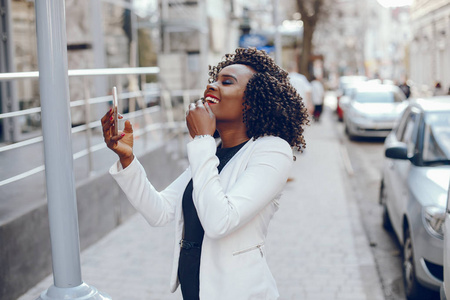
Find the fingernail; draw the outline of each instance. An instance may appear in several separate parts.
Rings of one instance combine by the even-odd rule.
[[[110,108],[109,112],[111,113],[112,112],[112,108]]]
[[[125,137],[125,133],[121,133],[122,138],[124,135]]]
[[[111,115],[110,120],[113,120],[113,116],[112,117]]]

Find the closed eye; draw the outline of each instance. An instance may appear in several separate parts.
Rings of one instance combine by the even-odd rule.
[[[237,79],[234,75],[224,74],[220,76],[219,76],[222,81],[222,84],[227,85],[228,85],[239,82],[238,81]]]

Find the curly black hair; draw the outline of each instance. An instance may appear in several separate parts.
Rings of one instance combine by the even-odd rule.
[[[209,81],[213,82],[217,80],[219,72],[224,68],[230,65],[237,64],[247,65],[256,71],[249,81],[244,92],[243,113],[243,117],[247,130],[247,135],[251,138],[255,139],[267,135],[277,136],[287,141],[295,150],[302,151],[306,145],[303,133],[304,131],[303,126],[308,125],[309,121],[306,107],[297,91],[289,82],[288,73],[277,65],[272,58],[263,50],[258,50],[254,48],[237,48],[234,54],[226,54],[223,60],[215,66],[209,68]]]

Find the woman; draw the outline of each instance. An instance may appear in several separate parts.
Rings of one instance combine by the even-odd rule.
[[[175,245],[171,284],[172,293],[180,284],[184,300],[277,299],[278,295],[276,284],[267,266],[264,245],[269,223],[278,206],[277,201],[286,182],[294,159],[292,149],[300,150],[304,147],[303,126],[308,123],[308,115],[301,98],[289,82],[287,73],[275,64],[272,58],[263,51],[240,48],[233,54],[227,54],[222,62],[210,69],[210,81],[204,93],[204,99],[190,104],[186,119],[188,130],[193,140],[187,144],[189,168],[162,192],[157,192],[147,179],[144,169],[133,154],[133,130],[130,122],[126,120],[124,131],[116,136],[111,136],[112,116],[111,110],[102,119],[104,137],[107,146],[119,155],[119,161],[109,170],[135,208],[144,216],[150,225],[159,227],[175,220]],[[213,135],[217,131],[220,136],[221,146],[217,147]]]

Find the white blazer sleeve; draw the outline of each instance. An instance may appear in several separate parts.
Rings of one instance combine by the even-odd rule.
[[[110,169],[110,173],[119,185],[132,205],[141,213],[150,225],[155,226],[162,226],[173,220],[175,216],[176,204],[179,200],[190,178],[186,171],[164,190],[162,192],[158,192],[147,179],[146,173],[143,167],[136,157],[131,164],[126,168],[122,170],[119,162],[115,163]]]
[[[234,184],[225,193],[220,181],[217,169],[219,161],[215,154],[216,147],[213,138],[202,138],[188,143],[188,156],[191,167],[194,188],[193,198],[199,218],[208,237],[217,239],[228,235],[248,222],[270,203],[281,191],[285,185],[293,162],[292,151],[288,143],[279,138],[272,138],[259,142],[253,151],[245,169]]]

